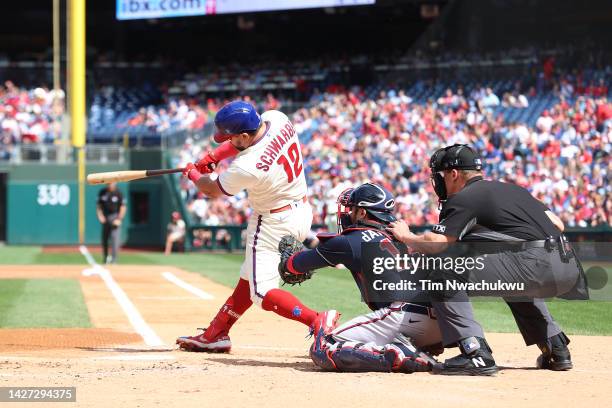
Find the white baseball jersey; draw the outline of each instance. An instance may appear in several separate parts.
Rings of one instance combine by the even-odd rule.
[[[302,241],[307,238],[312,223],[312,209],[308,202],[301,200],[306,196],[307,190],[300,145],[296,131],[286,115],[278,111],[265,111],[261,117],[267,129],[263,137],[253,145],[238,154],[227,170],[219,175],[217,182],[224,194],[233,195],[246,188],[250,203],[254,211],[249,220],[247,229],[245,258],[240,271],[241,278],[249,281],[251,300],[260,307],[267,291],[278,287],[278,265],[280,261],[278,246],[280,239],[286,235],[291,235]],[[277,209],[287,206],[283,211],[270,213],[270,210]]]
[[[244,189],[247,191],[250,204],[255,212],[261,214],[268,213],[272,209],[280,208],[294,201],[302,199],[306,195],[307,189],[301,153],[301,148],[296,130],[286,115],[279,111],[271,110],[263,113],[261,117],[266,127],[265,135],[253,145],[238,154],[228,169],[219,176],[217,181],[222,191],[228,195],[233,195]]]

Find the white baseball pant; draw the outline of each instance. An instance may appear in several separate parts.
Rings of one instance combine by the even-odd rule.
[[[283,212],[262,214],[255,213],[250,217],[247,229],[247,238],[245,254],[245,259],[241,267],[240,277],[249,281],[251,298],[253,302],[261,307],[263,298],[268,291],[279,287],[279,280],[278,265],[280,261],[280,255],[278,249],[278,245],[282,237],[286,235],[291,235],[301,241],[306,239],[310,230],[313,216],[310,204],[299,200],[291,203],[291,208]]]

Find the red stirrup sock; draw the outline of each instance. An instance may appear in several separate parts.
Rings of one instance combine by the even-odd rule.
[[[318,313],[302,304],[299,299],[289,292],[279,289],[272,289],[265,294],[262,304],[262,308],[267,311],[272,311],[283,317],[300,322],[311,327]]]
[[[243,279],[239,279],[238,283],[233,292],[211,322],[204,334],[204,336],[207,340],[211,341],[220,335],[227,334],[232,326],[240,317],[252,304],[250,297],[249,281]]]

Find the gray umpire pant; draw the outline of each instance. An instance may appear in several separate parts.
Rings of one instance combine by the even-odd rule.
[[[493,254],[487,254],[484,258],[484,268],[480,271],[471,271],[469,282],[493,281],[512,282],[525,282],[525,289],[514,296],[508,296],[508,292],[492,291],[465,292],[459,291],[449,294],[431,293],[432,305],[435,309],[444,345],[450,347],[460,340],[471,336],[484,337],[482,327],[476,322],[469,296],[502,296],[510,308],[526,344],[530,345],[542,342],[548,338],[560,333],[561,329],[552,317],[542,298],[560,296],[567,294],[569,298],[583,298],[587,290],[581,267],[575,257],[570,259],[568,263],[562,262],[558,250],[549,251],[543,248],[534,248],[516,252],[507,251]]]
[[[106,262],[108,259],[109,240],[110,241],[111,253],[111,257],[110,262],[116,262],[120,241],[120,228],[113,225],[113,221],[118,218],[118,214],[109,214],[106,218],[106,222],[102,226],[102,238],[103,258],[103,262]]]

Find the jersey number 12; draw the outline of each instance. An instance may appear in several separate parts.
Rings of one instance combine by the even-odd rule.
[[[288,158],[284,155],[280,156],[277,161],[277,164],[282,164],[288,178],[288,183],[290,183],[301,174],[303,168],[300,155],[299,149],[297,143],[294,142],[288,149],[287,154]]]

